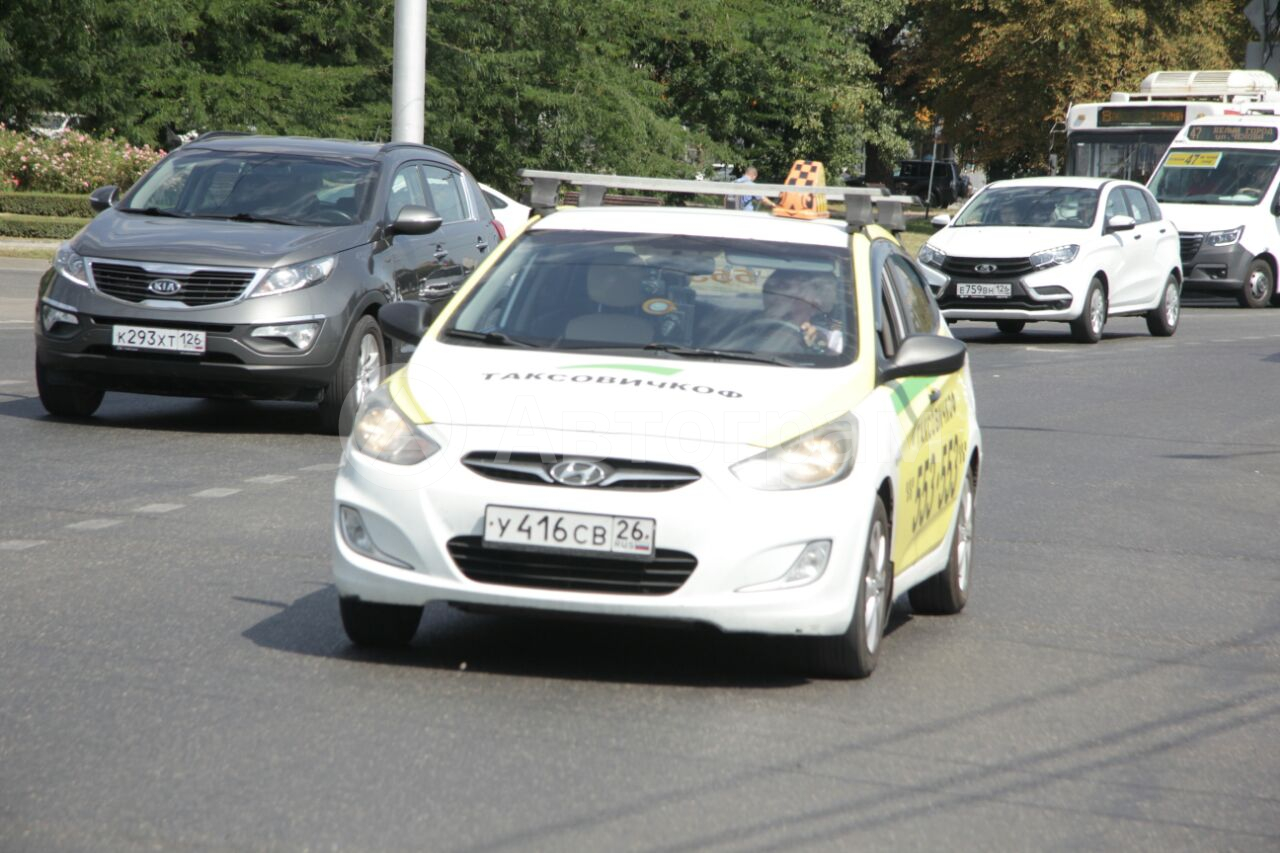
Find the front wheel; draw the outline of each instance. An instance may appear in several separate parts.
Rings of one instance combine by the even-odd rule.
[[[357,321],[335,369],[334,375],[325,389],[320,411],[321,430],[328,434],[336,434],[349,425],[358,407],[365,397],[380,384],[385,361],[383,337],[375,318],[365,315]]]
[[[1180,315],[1180,283],[1175,275],[1170,274],[1164,286],[1160,303],[1151,311],[1146,314],[1146,321],[1148,329],[1153,336],[1165,337],[1172,336],[1177,328]]]
[[[98,409],[104,397],[103,389],[76,385],[62,385],[51,382],[44,367],[37,358],[35,368],[37,391],[42,405],[49,414],[62,417],[89,417]]]
[[[1265,260],[1255,259],[1250,263],[1243,287],[1238,297],[1239,304],[1243,307],[1250,308],[1261,308],[1267,306],[1276,292],[1275,281],[1275,275],[1270,266]]]
[[[424,611],[424,607],[372,603],[353,598],[341,598],[339,603],[342,623],[348,637],[355,645],[379,648],[396,648],[408,645],[415,635]]]
[[[1082,343],[1096,343],[1101,339],[1107,316],[1107,300],[1101,281],[1096,278],[1091,281],[1084,302],[1084,307],[1080,316],[1070,323],[1074,339]]]
[[[919,614],[952,615],[960,612],[967,602],[973,554],[973,539],[975,512],[975,484],[972,471],[966,477],[960,495],[949,560],[944,570],[908,591],[908,597],[913,609]]]

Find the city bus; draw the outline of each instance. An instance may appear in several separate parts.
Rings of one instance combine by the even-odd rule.
[[[1136,93],[1116,92],[1108,102],[1071,105],[1066,116],[1067,151],[1066,174],[1072,176],[1112,177],[1146,183],[1171,142],[1185,126],[1196,119],[1215,116],[1280,112],[1280,95],[1275,78],[1265,71],[1249,70],[1155,72],[1145,78]]]

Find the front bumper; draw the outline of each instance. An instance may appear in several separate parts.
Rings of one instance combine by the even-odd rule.
[[[1183,252],[1184,291],[1201,292],[1235,293],[1244,288],[1249,266],[1254,256],[1238,242],[1227,246],[1211,247],[1203,243],[1203,233],[1180,233]]]
[[[849,624],[875,490],[874,484],[858,482],[857,467],[851,477],[826,487],[788,492],[763,492],[747,488],[718,460],[698,465],[702,478],[682,487],[664,491],[622,491],[499,482],[468,469],[447,449],[409,471],[349,452],[335,484],[333,567],[339,594],[373,602],[419,606],[435,600],[479,606],[700,623],[725,631],[782,635],[831,635],[843,632]],[[468,577],[450,551],[450,542],[478,549],[487,504],[656,519],[656,548],[694,557],[697,566],[679,588],[664,594],[587,592],[478,581]],[[831,540],[831,551],[825,572],[813,583],[781,590],[741,592],[742,588],[782,578],[810,541]],[[627,437],[549,433],[539,451],[571,454],[577,440],[609,443],[599,454],[634,459],[662,459]],[[377,548],[400,566],[356,552],[343,538],[338,514],[343,505],[358,510]],[[472,448],[499,447],[506,431],[496,428],[468,428],[467,443]]]
[[[987,277],[972,275],[964,278],[932,268],[926,268],[940,308],[947,319],[973,319],[980,320],[1003,319],[1018,319],[1032,321],[1069,321],[1078,317],[1083,309],[1084,292],[1077,292],[1068,265],[1033,273]],[[958,296],[957,285],[962,282],[969,283],[1007,283],[1012,286],[1009,298],[982,297],[978,298]]]

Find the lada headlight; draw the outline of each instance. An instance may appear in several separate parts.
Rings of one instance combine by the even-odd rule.
[[[440,445],[422,433],[396,406],[385,383],[367,396],[357,413],[350,440],[357,451],[378,460],[399,465],[413,465],[421,462],[440,450]]]
[[[1241,239],[1244,229],[1243,225],[1232,229],[1219,231],[1209,232],[1206,236],[1205,240],[1208,245],[1214,247],[1218,247],[1230,245],[1237,243]]]
[[[319,283],[327,278],[336,266],[336,259],[333,255],[298,264],[274,269],[264,277],[249,295],[253,297],[257,297],[289,292]]]
[[[54,269],[66,279],[77,285],[88,287],[88,275],[84,259],[70,248],[68,244],[64,243],[57,249],[53,262]]]
[[[917,258],[921,263],[938,269],[942,268],[947,258],[946,254],[926,242],[920,249]]]
[[[772,491],[811,488],[835,482],[847,477],[855,460],[858,435],[856,421],[850,418],[841,418],[731,466],[731,470],[740,480],[753,488]]]
[[[1078,256],[1080,245],[1071,244],[1057,247],[1034,253],[1029,256],[1029,263],[1038,270],[1070,263]]]

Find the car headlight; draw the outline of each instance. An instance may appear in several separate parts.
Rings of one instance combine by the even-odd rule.
[[[1043,269],[1072,262],[1078,256],[1080,245],[1071,244],[1057,247],[1031,254],[1029,258],[1030,264],[1036,269]]]
[[[1243,225],[1232,229],[1212,232],[1208,233],[1205,238],[1206,243],[1210,246],[1217,247],[1231,245],[1237,243],[1242,236],[1244,229]]]
[[[63,243],[57,250],[53,261],[53,265],[56,271],[68,280],[78,285],[88,287],[88,275],[84,259],[70,248],[68,244]]]
[[[945,253],[927,243],[921,247],[918,253],[917,258],[921,263],[936,268],[941,269],[947,258]]]
[[[357,413],[350,440],[357,451],[376,459],[398,465],[413,465],[421,462],[440,450],[440,445],[422,433],[396,406],[385,384],[367,396]]]
[[[336,259],[333,255],[298,264],[272,270],[255,288],[250,294],[251,298],[288,292],[316,284],[326,279],[336,266]]]
[[[731,469],[740,480],[753,488],[764,490],[791,490],[817,487],[838,481],[849,475],[855,458],[858,435],[856,422],[851,419],[839,419],[733,465]]]

